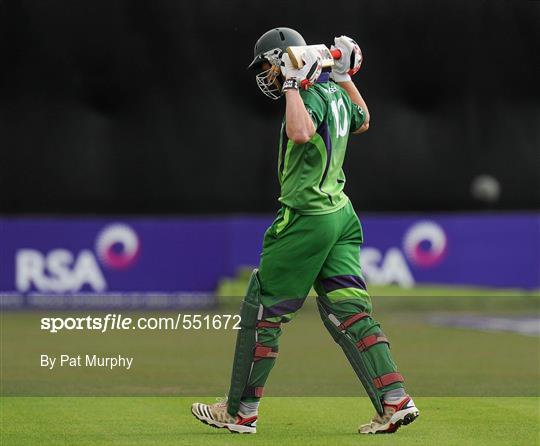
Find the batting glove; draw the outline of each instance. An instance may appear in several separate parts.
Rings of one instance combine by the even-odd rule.
[[[358,44],[352,39],[346,36],[342,36],[338,37],[335,37],[331,50],[338,49],[341,51],[341,57],[335,60],[333,68],[332,67],[331,77],[334,81],[339,82],[350,81],[352,76],[360,69],[363,59],[361,50]]]
[[[302,57],[304,64],[302,68],[298,69],[294,68],[289,56],[286,52],[282,55],[281,71],[286,80],[293,79],[300,83],[300,86],[305,89],[314,84],[320,75],[322,70],[322,58],[318,51],[307,49]]]

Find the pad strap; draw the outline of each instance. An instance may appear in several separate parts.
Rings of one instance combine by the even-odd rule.
[[[242,395],[242,398],[254,398],[252,397],[260,398],[262,397],[264,392],[264,388],[263,386],[257,387],[250,386],[246,386]]]
[[[381,333],[377,334],[375,334],[367,336],[363,338],[355,344],[360,351],[364,351],[368,349],[374,345],[381,343],[385,343],[389,345],[389,342],[387,338]]]
[[[257,344],[254,351],[254,361],[255,361],[266,358],[276,358],[278,355],[277,349],[259,344]]]
[[[279,328],[281,327],[281,323],[277,322],[261,321],[260,320],[257,324],[257,328]]]
[[[377,389],[379,389],[398,382],[404,382],[404,379],[400,373],[396,372],[392,372],[384,375],[382,375],[373,379],[373,381]]]
[[[350,317],[340,324],[338,328],[343,331],[345,330],[355,323],[365,318],[369,317],[371,316],[367,313],[358,313]]]

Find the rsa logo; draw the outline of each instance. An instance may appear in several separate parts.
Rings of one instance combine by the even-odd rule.
[[[77,292],[85,287],[95,292],[104,292],[107,288],[107,284],[99,263],[104,267],[111,270],[123,270],[131,267],[137,262],[140,252],[140,242],[137,235],[133,229],[125,224],[116,223],[107,226],[97,234],[95,245],[95,253],[89,249],[84,249],[76,253],[64,248],[57,248],[45,253],[35,249],[19,249],[15,254],[16,288],[19,292],[27,292],[32,291],[60,293]]]
[[[444,260],[448,251],[448,240],[446,234],[441,226],[433,221],[424,220],[416,222],[405,232],[402,243],[402,249],[396,246],[390,248],[385,252],[373,247],[366,247],[361,250],[361,263],[363,271],[370,283],[382,285],[391,284],[396,284],[403,287],[412,287],[416,283],[411,268],[424,270],[436,267]]]

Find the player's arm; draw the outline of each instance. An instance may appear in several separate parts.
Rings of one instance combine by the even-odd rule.
[[[362,133],[368,130],[370,121],[370,115],[367,105],[361,95],[351,78],[360,68],[362,63],[362,54],[359,46],[353,39],[344,36],[334,38],[334,45],[331,49],[339,49],[341,52],[341,57],[335,61],[331,75],[333,80],[339,84],[348,94],[352,102],[360,108],[364,119],[362,125],[355,129],[352,133],[357,134]]]
[[[314,124],[309,114],[306,109],[298,89],[290,89],[285,91],[286,107],[285,117],[286,123],[286,133],[288,138],[297,144],[302,144],[308,142],[316,131]]]
[[[357,105],[363,110],[364,114],[364,122],[359,128],[351,133],[358,134],[363,133],[369,129],[370,116],[368,108],[365,102],[356,86],[352,80],[348,81],[340,82],[337,83],[347,92],[353,103]]]
[[[288,138],[297,144],[303,144],[309,141],[316,131],[314,123],[311,116],[307,110],[299,91],[302,86],[310,85],[319,77],[322,68],[320,55],[316,52],[307,51],[303,56],[304,62],[304,66],[300,69],[294,68],[287,53],[283,54],[281,70],[285,78],[283,85],[283,89],[286,101],[285,124],[286,133]]]

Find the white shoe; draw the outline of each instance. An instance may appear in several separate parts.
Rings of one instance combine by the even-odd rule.
[[[410,397],[407,395],[397,402],[392,404],[384,402],[383,403],[384,412],[382,416],[378,414],[372,419],[371,423],[360,426],[358,432],[362,434],[369,434],[392,433],[398,430],[403,425],[407,425],[413,422],[419,415],[419,411]]]
[[[256,433],[256,428],[257,416],[246,417],[239,412],[236,417],[231,416],[227,411],[227,403],[223,402],[208,405],[200,403],[194,403],[191,407],[192,414],[200,421],[213,427],[220,428],[225,428],[234,433]]]

